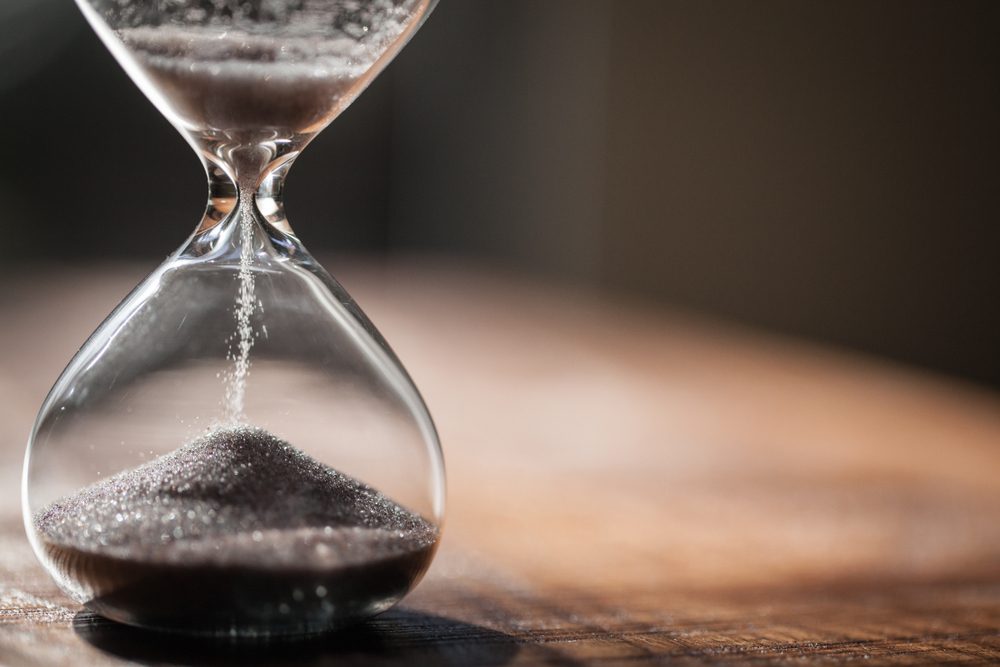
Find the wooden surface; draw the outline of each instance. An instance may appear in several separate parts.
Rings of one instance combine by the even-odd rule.
[[[357,629],[305,642],[267,646],[217,644],[162,637],[105,622],[73,605],[57,591],[31,554],[21,527],[19,497],[21,452],[36,411],[50,384],[83,339],[144,272],[139,266],[8,271],[0,279],[0,665],[213,664],[619,664],[778,661],[800,663],[864,660],[902,664],[1000,661],[1000,396],[866,359],[496,275],[418,263],[330,265],[394,345],[423,391],[441,431],[449,473],[449,506],[444,545],[426,580],[400,607]]]

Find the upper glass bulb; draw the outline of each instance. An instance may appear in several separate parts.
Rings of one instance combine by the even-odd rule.
[[[393,606],[423,576],[439,541],[444,508],[444,467],[435,427],[416,388],[387,343],[342,287],[308,254],[284,217],[282,183],[295,157],[381,70],[419,26],[434,3],[427,0],[92,0],[79,3],[88,19],[134,80],[197,150],[209,174],[209,206],[195,233],[120,304],[70,362],[41,407],[25,456],[24,519],[35,553],[65,591],[100,614],[129,624],[199,633],[277,634],[322,631],[364,618]]]

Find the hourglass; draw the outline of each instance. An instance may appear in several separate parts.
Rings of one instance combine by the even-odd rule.
[[[23,515],[35,553],[66,594],[108,618],[145,627],[209,634],[292,634],[327,630],[382,612],[400,600],[420,580],[438,545],[444,502],[443,460],[434,425],[418,391],[393,351],[351,297],[305,250],[282,212],[282,185],[292,163],[305,146],[367,86],[422,24],[436,0],[78,0],[84,15],[130,76],[195,149],[209,173],[209,200],[204,217],[189,240],[126,297],[71,360],[43,403],[28,444],[24,470]]]

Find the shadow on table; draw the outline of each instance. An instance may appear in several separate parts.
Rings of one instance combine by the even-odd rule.
[[[155,632],[113,622],[89,612],[79,612],[72,623],[75,633],[86,642],[106,653],[141,664],[216,665],[281,665],[285,664],[306,665],[450,665],[460,664],[503,665],[515,656],[519,648],[513,637],[482,627],[447,618],[409,610],[393,610],[362,624],[338,632],[298,639],[251,640],[247,641],[193,637]]]

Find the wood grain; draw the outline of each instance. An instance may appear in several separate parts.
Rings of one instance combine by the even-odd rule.
[[[0,665],[214,664],[595,664],[795,662],[987,663],[1000,661],[1000,397],[987,391],[844,353],[654,310],[646,306],[454,265],[399,263],[330,265],[393,344],[421,388],[440,427],[449,469],[449,507],[444,546],[425,582],[398,608],[353,631],[303,642],[252,646],[168,638],[108,623],[68,602],[34,560],[19,521],[19,468],[24,443],[37,407],[65,361],[143,272],[135,266],[9,270],[0,280]]]

